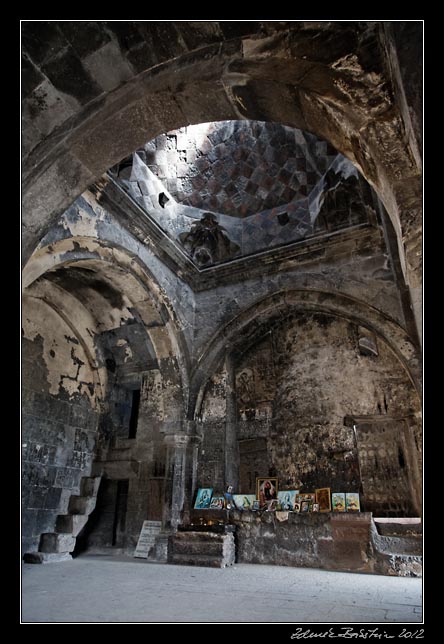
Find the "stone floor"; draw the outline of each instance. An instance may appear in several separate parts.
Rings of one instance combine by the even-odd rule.
[[[156,564],[140,559],[94,555],[84,555],[71,561],[40,565],[24,564],[22,571],[22,623],[229,623],[275,623],[302,624],[415,623],[422,622],[422,579],[323,571],[315,569],[239,564],[223,569]]]

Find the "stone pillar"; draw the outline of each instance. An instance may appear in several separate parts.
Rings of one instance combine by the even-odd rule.
[[[225,367],[227,375],[226,394],[226,420],[225,443],[225,486],[232,485],[235,491],[238,492],[239,480],[239,471],[240,463],[239,448],[237,432],[237,410],[236,397],[235,370],[233,358],[227,353],[225,363]]]
[[[183,520],[185,524],[190,522],[191,511],[197,482],[197,476],[198,454],[199,446],[202,440],[202,437],[197,435],[195,430],[196,426],[196,421],[187,421],[188,442],[186,452],[184,487]]]
[[[167,434],[164,439],[167,449],[163,515],[163,529],[176,531],[178,525],[189,520],[190,510],[196,482],[196,473],[198,446],[201,439],[197,435],[177,434]]]
[[[188,442],[188,436],[185,434],[167,434],[164,439],[165,444],[167,448],[165,481],[164,494],[163,517],[162,524],[163,529],[171,529],[176,530],[178,525],[181,521],[181,514],[183,507],[184,499],[186,450]]]

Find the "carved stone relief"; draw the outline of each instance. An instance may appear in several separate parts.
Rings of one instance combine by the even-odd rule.
[[[179,234],[179,239],[195,263],[201,266],[208,266],[233,257],[241,249],[238,245],[230,240],[226,231],[218,222],[216,216],[211,213],[205,213],[200,220],[192,224],[190,231]]]

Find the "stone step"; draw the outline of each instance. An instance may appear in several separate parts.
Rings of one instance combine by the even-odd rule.
[[[68,552],[56,553],[33,552],[31,553],[25,553],[23,558],[25,563],[38,564],[51,563],[55,563],[65,561],[72,561],[72,556]]]
[[[85,514],[73,514],[69,515],[58,515],[56,519],[56,523],[55,530],[58,533],[68,533],[73,535],[77,537],[89,519],[89,515]]]
[[[183,532],[178,532],[173,536],[176,541],[186,542],[191,541],[196,542],[200,542],[204,543],[209,541],[214,542],[222,542],[227,535],[222,533],[202,532],[185,531]]]
[[[172,552],[175,554],[187,554],[187,553],[199,555],[211,556],[223,556],[224,552],[224,542],[211,542],[213,541],[205,542],[181,541],[172,540]]]
[[[205,555],[187,554],[181,554],[169,553],[168,558],[168,564],[183,565],[222,568],[235,562],[227,563],[222,557],[210,557]]]
[[[51,533],[43,533],[40,539],[39,552],[46,553],[68,553],[74,550],[76,542],[76,538],[69,534]]]
[[[68,511],[69,514],[74,514],[89,515],[94,510],[96,503],[96,499],[95,497],[76,495],[71,495],[69,502]]]
[[[385,521],[375,520],[378,533],[383,536],[415,536],[422,537],[422,522],[417,522]]]
[[[207,532],[196,532],[188,531],[186,532],[178,532],[170,537],[168,548],[168,563],[173,563],[185,565],[196,565],[212,567],[223,567],[234,564],[235,558],[235,548],[234,537],[232,533],[226,534],[222,534]]]
[[[95,477],[82,477],[80,484],[80,492],[81,496],[87,496],[96,497],[97,495],[101,480],[100,475]]]

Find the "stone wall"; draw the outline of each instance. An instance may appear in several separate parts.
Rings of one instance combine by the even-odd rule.
[[[376,338],[359,326],[344,319],[321,313],[295,313],[256,332],[261,339],[236,357],[237,435],[240,446],[241,493],[255,493],[254,482],[256,476],[278,476],[280,489],[298,489],[309,492],[321,487],[331,487],[332,491],[360,491],[368,493],[369,509],[378,510],[381,515],[415,515],[412,486],[417,488],[419,477],[415,468],[421,452],[416,446],[414,432],[407,427],[419,409],[419,399],[407,373],[381,338]],[[214,473],[223,468],[225,408],[221,403],[222,396],[216,385],[223,377],[218,373],[207,388],[202,409],[202,431],[204,436],[199,459],[198,481],[201,486],[212,486]],[[372,475],[367,468],[363,491],[360,466],[366,458],[364,442],[357,443],[353,427],[343,424],[347,415],[360,416],[381,427],[372,445]],[[395,463],[391,454],[391,431],[407,436],[399,444]],[[379,502],[369,507],[375,491],[367,482],[374,475],[378,482]],[[212,455],[211,469],[206,458],[209,451]],[[262,469],[257,469],[262,458]]]
[[[282,512],[196,509],[191,512],[191,523],[185,526],[185,532],[198,538],[202,532],[219,533],[234,530],[236,556],[235,561],[241,563],[305,567],[337,571],[344,571],[413,577],[422,576],[422,523],[417,519],[395,519],[391,522],[374,520],[370,512],[348,513],[325,512],[319,513],[306,513]],[[193,556],[204,555],[204,550],[196,545],[192,548]],[[211,561],[202,561],[201,565],[212,565]],[[169,551],[174,555],[174,543]]]
[[[40,300],[26,299],[23,314],[22,386],[22,527],[24,552],[37,550],[41,533],[54,531],[56,515],[67,512],[70,495],[78,493],[81,477],[89,474],[93,458],[98,418],[94,376],[83,348],[68,325],[49,307]]]
[[[232,521],[236,526],[237,561],[241,563],[258,563],[262,564],[320,568],[338,570],[369,571],[370,537],[370,514],[364,513],[352,516],[338,517],[329,513],[320,513],[304,515],[289,512],[287,520],[279,521],[274,513],[263,513],[261,517],[249,512],[241,513],[234,512]],[[349,539],[336,539],[335,530],[338,520],[347,526],[349,533]],[[361,529],[356,531],[356,525]],[[355,534],[351,533],[355,527]]]

